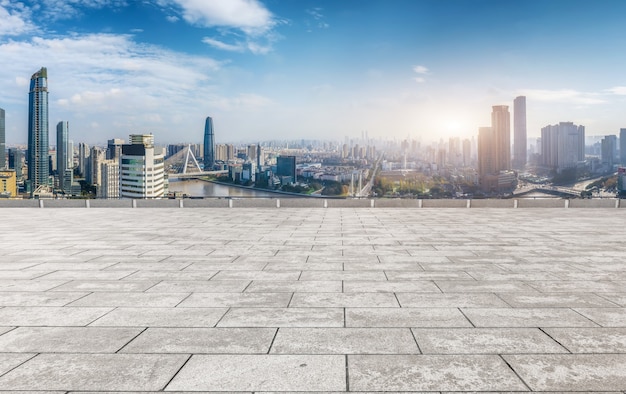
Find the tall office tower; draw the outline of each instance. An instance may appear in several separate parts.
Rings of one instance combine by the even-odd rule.
[[[601,160],[603,165],[607,167],[608,170],[612,170],[615,163],[616,154],[617,148],[617,136],[613,135],[609,135],[604,137],[601,141]]]
[[[48,102],[47,69],[43,66],[39,71],[32,75],[30,83],[29,100],[28,139],[28,188],[31,193],[35,191],[40,185],[47,185],[49,176],[48,151],[49,144]]]
[[[108,160],[104,160],[101,164],[101,185],[98,189],[97,197],[103,199],[120,199],[120,182],[119,159],[110,159]]]
[[[204,166],[205,170],[210,170],[213,166],[215,162],[215,151],[214,132],[213,125],[211,117],[207,117],[205,122],[204,139]]]
[[[619,147],[620,154],[620,163],[622,166],[626,166],[626,128],[621,128],[620,131],[620,138],[619,136],[620,142],[619,141],[620,149]]]
[[[86,178],[89,172],[88,168],[89,164],[90,149],[88,144],[84,143],[79,143],[78,152],[78,168],[80,173]]]
[[[73,179],[73,153],[70,148],[69,133],[69,123],[66,121],[61,121],[56,125],[57,135],[56,157],[57,163],[57,171],[59,182],[59,188],[68,194],[71,190],[71,186]]]
[[[122,139],[114,138],[116,139],[112,139],[108,140],[106,155],[106,160],[118,160],[121,155],[121,147],[126,142]]]
[[[257,144],[256,147],[257,151],[256,155],[257,163],[257,167],[258,171],[261,171],[264,161],[262,157],[262,149],[260,144]]]
[[[11,148],[13,149],[9,149],[8,157],[9,161],[9,169],[12,169],[16,171],[16,177],[19,181],[22,177],[23,153],[21,149],[15,148]]]
[[[584,161],[585,157],[585,127],[575,125],[571,122],[561,122],[557,125],[549,125],[541,129],[541,164],[544,166],[554,168],[558,170],[575,167],[578,162]]]
[[[279,156],[277,159],[277,165],[276,174],[281,180],[281,184],[292,183],[297,182],[296,173],[296,156]]]
[[[495,146],[494,139],[494,133],[492,127],[479,127],[478,144],[478,171],[481,181],[488,175],[497,172],[496,167]]]
[[[164,149],[154,147],[154,137],[150,134],[143,135],[130,135],[130,144],[122,145],[122,153],[120,165],[120,198],[127,198],[154,199],[162,198],[167,192],[167,185],[165,180],[164,165]]]
[[[89,158],[89,170],[86,176],[86,182],[98,188],[101,184],[101,164],[105,159],[105,153],[102,148],[95,146],[91,148]]]
[[[7,160],[6,153],[6,145],[5,122],[5,110],[0,107],[0,169],[7,167],[6,160]]]
[[[471,141],[468,139],[464,139],[462,143],[463,159],[463,165],[468,168],[471,164]]]
[[[527,136],[526,113],[526,96],[519,96],[514,99],[514,145],[513,164],[513,168],[520,170],[524,168],[527,162]]]
[[[495,172],[511,169],[511,159],[510,128],[510,114],[508,110],[508,106],[502,105],[498,106],[493,106],[492,117],[492,123],[491,127],[493,132],[495,154]]]

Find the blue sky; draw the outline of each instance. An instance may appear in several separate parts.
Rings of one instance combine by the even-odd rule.
[[[201,142],[205,116],[213,116],[217,142],[260,141],[274,139],[338,139],[360,136],[366,130],[369,136],[393,139],[416,138],[425,142],[453,136],[470,137],[477,134],[478,127],[490,124],[491,105],[511,105],[517,95],[527,95],[528,135],[538,136],[542,126],[567,120],[586,126],[588,135],[616,134],[626,123],[626,1],[529,0],[521,1],[451,0],[83,0],[0,1],[0,106],[7,111],[7,143],[12,144],[26,142],[28,80],[42,66],[48,67],[51,141],[55,142],[55,123],[69,120],[71,137],[75,142],[102,143],[111,138],[126,138],[131,133],[154,132],[157,143]]]

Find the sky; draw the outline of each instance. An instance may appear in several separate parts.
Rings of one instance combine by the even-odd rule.
[[[363,136],[396,140],[409,138],[427,142],[454,137],[471,138],[481,126],[489,126],[493,105],[509,105],[512,117],[514,97],[527,96],[528,137],[539,136],[541,127],[567,120],[586,127],[587,135],[617,134],[626,124],[626,1],[618,0],[265,0],[0,0],[0,107],[6,110],[7,145],[27,142],[28,93],[30,77],[43,66],[48,68],[50,140],[54,145],[57,122],[68,120],[71,140],[99,145],[112,138],[126,138],[133,133],[153,133],[157,143],[202,142],[205,117],[212,116],[216,142],[250,142],[286,139],[325,139],[342,141]]]

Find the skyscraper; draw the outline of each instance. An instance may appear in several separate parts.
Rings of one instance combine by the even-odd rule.
[[[511,156],[510,151],[511,147],[510,140],[510,114],[507,105],[501,105],[499,106],[493,106],[492,115],[492,125],[495,153],[495,168],[496,172],[511,169]]]
[[[122,145],[122,152],[120,164],[120,187],[119,194],[121,198],[131,198],[152,199],[164,197],[167,193],[167,182],[165,178],[164,165],[164,149],[154,147],[154,137],[150,134],[143,135],[130,135],[130,144]]]
[[[72,180],[73,154],[70,149],[69,136],[69,123],[66,121],[61,121],[56,125],[57,137],[57,143],[56,147],[57,157],[57,170],[59,182],[59,188],[66,192],[70,192]],[[69,169],[70,174],[66,174]]]
[[[6,167],[6,144],[5,123],[5,113],[4,109],[0,108],[0,170]]]
[[[48,155],[49,142],[48,103],[47,69],[43,66],[39,71],[32,75],[30,83],[29,100],[28,141],[28,180],[29,190],[32,194],[40,185],[47,185],[49,176]]]
[[[584,149],[585,145],[585,127],[576,125],[571,122],[561,122],[557,125],[549,125],[541,129],[541,164],[547,167],[554,168],[558,171],[567,168],[571,168],[576,166],[578,162],[584,161],[585,157]]]
[[[214,138],[214,133],[212,119],[211,117],[207,117],[205,122],[204,139],[204,170],[211,170],[215,162],[215,154],[214,149],[215,145]]]
[[[620,128],[620,135],[619,140],[620,140],[619,144],[620,148],[619,147],[620,155],[620,163],[622,166],[626,166],[626,128]]]
[[[513,167],[515,169],[523,169],[527,162],[527,137],[526,114],[526,96],[519,96],[514,99],[514,144]]]

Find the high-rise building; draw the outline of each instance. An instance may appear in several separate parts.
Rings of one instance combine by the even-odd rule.
[[[520,170],[524,168],[527,162],[527,136],[526,113],[526,96],[519,96],[514,99],[514,145],[513,164],[513,168]]]
[[[23,154],[22,150],[18,148],[12,148],[8,150],[9,165],[9,169],[15,170],[17,180],[20,180],[22,178]]]
[[[15,171],[10,169],[0,169],[0,198],[13,198],[17,196],[17,180]]]
[[[617,136],[613,135],[609,135],[604,137],[601,141],[601,159],[602,163],[608,170],[612,170],[615,163],[616,156],[617,150]]]
[[[88,144],[84,143],[79,143],[78,152],[78,167],[79,171],[84,177],[88,177],[89,171],[89,163],[90,149]]]
[[[500,105],[498,106],[493,106],[493,110],[491,115],[492,121],[492,126],[495,152],[494,152],[496,172],[511,169],[511,161],[510,126],[510,114],[507,105]]]
[[[73,181],[73,154],[69,138],[69,123],[66,121],[60,121],[56,127],[57,135],[56,156],[57,166],[57,171],[59,182],[59,188],[68,194],[71,190],[71,186]]]
[[[165,179],[164,166],[164,149],[154,147],[154,138],[152,134],[145,134],[143,135],[130,135],[130,144],[122,145],[122,153],[120,167],[120,198],[156,199],[164,197],[167,192],[167,184]]]
[[[619,146],[620,163],[622,166],[626,166],[626,128],[620,128]]]
[[[108,140],[106,155],[106,160],[118,160],[121,155],[121,147],[126,142],[122,139],[114,138],[116,139],[112,139]]]
[[[493,130],[491,127],[480,127],[478,137],[478,172],[481,179],[483,179],[488,175],[497,172],[496,167],[495,148]]]
[[[86,176],[86,182],[98,188],[101,184],[101,164],[105,159],[105,153],[103,150],[103,148],[95,146],[91,148],[89,158],[89,170]]]
[[[100,164],[101,168],[101,184],[97,191],[97,198],[106,199],[120,199],[120,182],[119,159],[108,159],[110,160],[105,160]]]
[[[471,164],[471,141],[468,139],[464,139],[462,144],[463,156],[463,165],[468,168]]]
[[[571,168],[576,166],[578,162],[584,161],[585,157],[585,130],[584,126],[575,125],[571,122],[561,122],[557,125],[549,125],[541,129],[541,165],[559,170],[567,168]]]
[[[276,175],[281,179],[281,183],[283,184],[296,182],[296,156],[278,156],[277,159],[277,164]]]
[[[212,169],[215,162],[215,149],[214,132],[212,118],[207,116],[205,123],[204,138],[204,167],[205,171]]]
[[[28,186],[30,193],[34,192],[39,186],[48,184],[49,172],[48,154],[49,140],[48,103],[47,68],[43,67],[38,71],[32,75],[30,83],[29,100],[28,137]]]
[[[5,117],[5,110],[0,107],[0,169],[7,167],[6,160],[7,160],[6,153],[6,140]]]

